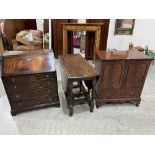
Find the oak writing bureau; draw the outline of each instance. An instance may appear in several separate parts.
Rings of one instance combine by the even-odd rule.
[[[3,56],[2,59],[2,80],[10,103],[12,116],[17,114],[17,113],[29,110],[46,107],[53,106],[59,107],[60,105],[58,93],[57,78],[56,69],[55,71],[54,62],[54,56],[53,52],[45,53],[43,50],[42,52],[38,52],[26,54],[7,56]]]

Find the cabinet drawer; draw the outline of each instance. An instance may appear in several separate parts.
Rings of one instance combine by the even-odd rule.
[[[37,99],[25,100],[17,102],[11,102],[11,108],[14,109],[18,109],[20,110],[25,108],[35,106],[42,105],[51,104],[49,103],[54,104],[58,101],[59,101],[58,95],[54,95],[50,96],[48,95],[46,96],[38,97]]]
[[[3,81],[4,81],[6,85],[22,85],[20,84],[24,85],[34,82],[42,82],[48,80],[52,80],[52,81],[56,80],[56,73],[54,72],[50,72],[52,73],[47,73],[28,75],[13,76],[7,77],[3,77]]]
[[[108,91],[102,91],[98,92],[98,98],[105,99],[116,99],[120,98],[120,92],[118,91],[119,92],[114,91],[116,92]]]
[[[54,72],[50,72],[52,73],[43,73],[31,75],[28,76],[28,79],[31,81],[44,80],[52,79],[50,80],[52,80],[56,78],[56,73]]]
[[[57,89],[57,81],[55,80],[51,81],[53,80],[45,80],[47,81],[43,81],[39,82],[41,81],[30,83],[25,83],[24,85],[20,84],[22,85],[10,85],[12,86],[8,85],[4,86],[6,87],[6,91],[9,93],[10,92],[16,92],[25,91],[34,90],[36,91],[38,89],[43,89],[48,88],[53,89]]]
[[[124,90],[126,91],[121,91],[121,97],[124,98],[139,98],[141,95],[141,90]]]
[[[8,94],[9,100],[14,101],[12,102],[17,102],[27,100],[36,99],[42,97],[40,96],[45,96],[47,95],[51,96],[57,93],[57,90],[51,89],[47,89],[43,90],[38,90],[34,91],[20,92],[12,93]]]
[[[43,104],[46,103],[50,103],[55,102],[59,100],[59,98],[57,94],[55,94],[51,95],[43,96],[41,100]]]
[[[3,77],[3,82],[4,80],[5,85],[10,85],[21,84],[25,82],[26,80],[27,82],[27,80],[26,76],[22,75],[23,76],[13,76],[7,77]]]

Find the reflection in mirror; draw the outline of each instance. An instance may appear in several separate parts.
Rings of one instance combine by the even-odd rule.
[[[135,20],[133,19],[116,19],[115,27],[115,31],[114,34],[117,35],[132,35],[133,34],[134,24]]]

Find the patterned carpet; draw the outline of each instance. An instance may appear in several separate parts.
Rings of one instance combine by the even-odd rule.
[[[56,65],[58,77],[59,95],[61,103],[61,108],[48,108],[26,112],[17,115],[12,118],[9,112],[10,107],[5,93],[3,89],[2,83],[0,81],[1,90],[0,88],[1,93],[0,104],[0,134],[74,134],[78,135],[83,134],[89,135],[88,134],[96,135],[101,134],[99,135],[106,134],[155,134],[155,94],[154,96],[155,90],[155,65],[151,65],[149,71],[145,85],[142,95],[142,99],[141,103],[139,107],[129,104],[107,105],[103,106],[99,109],[95,108],[93,113],[90,113],[88,105],[84,104],[82,105],[78,105],[74,107],[74,113],[73,117],[68,117],[68,111],[66,107],[66,100],[62,89],[61,78],[59,69],[58,65],[58,61],[56,61]]]

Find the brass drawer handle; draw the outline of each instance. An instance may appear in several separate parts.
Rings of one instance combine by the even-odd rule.
[[[107,94],[108,97],[112,96],[110,95],[112,94]]]
[[[15,78],[12,78],[12,82],[15,82]]]
[[[23,103],[18,103],[18,106],[21,106],[22,104]]]
[[[46,77],[49,77],[49,75],[46,75]]]
[[[36,76],[33,76],[29,78],[31,79],[29,80],[36,81]]]
[[[129,92],[130,95],[135,95],[135,92]]]
[[[31,61],[31,57],[29,56],[27,56],[27,61]]]
[[[16,98],[20,98],[20,95],[16,95]]]
[[[15,90],[17,87],[18,86],[14,86]]]

